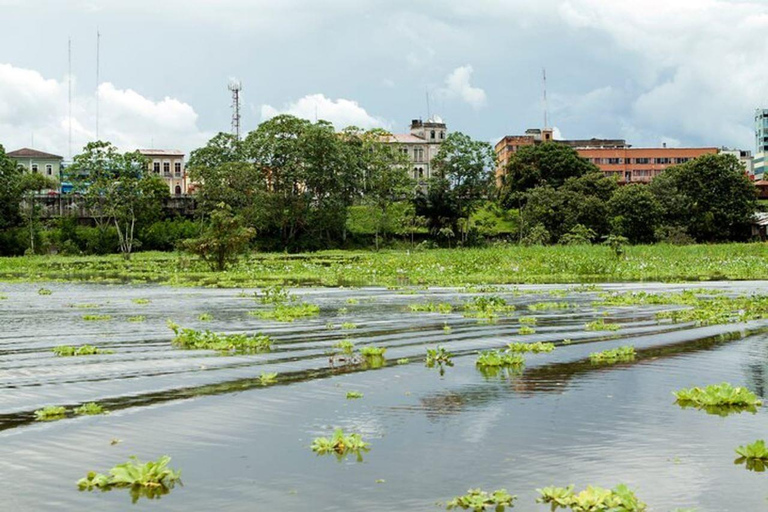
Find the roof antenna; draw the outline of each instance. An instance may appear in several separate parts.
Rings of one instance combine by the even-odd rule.
[[[547,85],[547,81],[546,70],[544,67],[542,72],[543,98],[544,120],[544,129],[547,129],[549,127],[548,114]]]

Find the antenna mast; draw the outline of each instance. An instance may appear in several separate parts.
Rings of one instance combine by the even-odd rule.
[[[429,92],[427,89],[425,92],[426,96],[427,112],[427,120],[428,122],[431,118],[431,112],[430,97]]]
[[[96,139],[99,140],[99,118],[100,114],[99,109],[99,103],[100,67],[100,33],[97,27],[97,34],[96,57]]]
[[[544,127],[545,129],[549,127],[548,112],[547,88],[547,81],[546,70],[547,69],[543,68],[542,76],[543,80],[543,97],[544,119]]]
[[[229,82],[228,88],[232,94],[232,113],[231,130],[238,140],[240,139],[240,123],[241,119],[240,110],[240,93],[242,89],[242,85],[240,81],[234,79]]]
[[[69,159],[72,160],[72,43],[71,36],[68,40],[68,147]]]

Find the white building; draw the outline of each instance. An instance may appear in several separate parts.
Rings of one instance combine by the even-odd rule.
[[[750,177],[754,175],[754,166],[752,152],[748,150],[731,149],[724,147],[718,152],[721,154],[733,155],[741,162],[744,167],[745,171]]]
[[[411,122],[410,133],[404,134],[394,134],[385,142],[396,144],[400,147],[400,151],[407,155],[410,161],[409,168],[412,178],[423,184],[432,176],[433,170],[432,162],[439,150],[441,144],[447,136],[446,124],[438,117],[434,117],[425,122],[420,119],[415,119]]]
[[[138,152],[150,159],[149,170],[155,174],[163,178],[169,186],[170,195],[180,195],[187,194],[188,190],[187,177],[184,162],[184,153],[178,150],[148,149],[139,149]]]

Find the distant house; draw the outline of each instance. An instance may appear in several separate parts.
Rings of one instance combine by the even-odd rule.
[[[23,148],[7,153],[8,157],[14,160],[27,171],[42,174],[61,183],[61,174],[63,157],[29,148]]]
[[[445,141],[447,133],[446,124],[436,115],[425,122],[419,119],[412,120],[409,134],[393,134],[385,138],[383,142],[395,145],[409,160],[409,173],[414,180],[423,185],[433,174],[433,160],[439,151],[441,143]]]
[[[149,166],[149,170],[155,174],[163,178],[169,186],[170,195],[180,195],[187,194],[187,177],[184,162],[184,152],[177,150],[151,149],[139,149],[138,152],[146,157],[150,160]]]

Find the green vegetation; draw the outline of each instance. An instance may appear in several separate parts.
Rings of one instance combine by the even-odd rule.
[[[527,343],[523,343],[517,342],[508,344],[508,349],[510,352],[523,353],[534,353],[551,352],[555,349],[555,345],[552,343],[543,342]]]
[[[105,315],[85,315],[81,318],[86,321],[108,321],[112,319],[112,317],[113,316],[104,314]]]
[[[146,320],[146,316],[140,315],[136,315],[138,316],[131,316],[126,319],[130,322],[134,322],[136,323],[143,322]]]
[[[528,309],[531,311],[543,311],[552,310],[567,309],[573,306],[569,303],[563,302],[541,302],[537,303],[528,305]]]
[[[445,322],[442,328],[443,332],[443,333],[447,335],[452,333],[452,327],[450,326],[446,323]]]
[[[90,402],[82,405],[72,410],[77,415],[95,415],[108,414],[108,411],[106,410],[100,405],[94,402]]]
[[[340,325],[340,329],[345,330],[352,330],[357,328],[357,324],[350,322],[345,322]]]
[[[621,483],[612,490],[589,486],[578,494],[573,493],[573,485],[566,487],[549,487],[537,490],[541,495],[536,502],[549,504],[553,512],[560,508],[569,509],[573,512],[644,512],[648,506],[639,500],[631,490]]]
[[[357,455],[358,460],[362,460],[362,452],[370,451],[369,444],[364,442],[359,434],[354,434],[345,435],[342,429],[338,427],[331,438],[321,437],[314,439],[311,449],[319,455],[323,455],[331,453],[335,453],[339,459],[345,458],[348,454],[353,453]]]
[[[402,358],[397,360],[397,364],[399,365],[403,365],[411,363],[409,358]]]
[[[49,289],[45,288],[41,288],[38,290],[38,294],[42,296],[47,296],[52,294],[52,291]]]
[[[411,284],[437,286],[465,286],[469,284],[554,283],[707,280],[736,280],[761,279],[768,274],[768,261],[763,244],[674,246],[662,245],[628,247],[623,259],[617,260],[606,246],[579,246],[525,247],[509,245],[456,251],[441,249],[407,253],[403,251],[328,251],[309,254],[256,253],[234,265],[225,273],[212,272],[204,264],[169,253],[136,253],[129,262],[117,256],[33,256],[21,258],[0,258],[0,280],[54,280],[122,283],[127,282],[141,283],[149,281],[179,286],[256,287],[277,283],[328,286],[341,286],[347,284],[389,286],[402,285],[404,277]]]
[[[142,298],[135,298],[137,299],[132,299],[132,302],[138,305],[147,305],[151,303],[151,301],[150,299]]]
[[[746,464],[747,470],[758,472],[764,472],[768,463],[768,448],[767,448],[764,440],[757,440],[756,442],[744,446],[740,446],[735,450],[739,457],[735,460],[735,464]]]
[[[276,304],[273,309],[266,311],[256,311],[248,313],[259,318],[281,322],[292,322],[297,319],[311,317],[319,315],[320,311],[319,306],[305,303],[300,303],[296,304]]]
[[[520,335],[530,335],[535,334],[536,330],[531,327],[527,326],[522,326],[518,329],[517,334]]]
[[[710,385],[704,388],[696,387],[688,389],[683,389],[673,393],[676,398],[676,403],[682,407],[694,407],[704,410],[709,413],[725,416],[731,413],[744,411],[755,413],[758,407],[762,406],[762,402],[754,393],[743,387],[735,387],[725,382],[720,384]]]
[[[481,368],[494,367],[521,367],[525,365],[525,360],[523,356],[506,351],[490,350],[492,351],[484,351],[479,353],[479,357],[476,361],[476,366]]]
[[[114,351],[101,349],[91,345],[84,345],[80,346],[58,346],[53,348],[52,350],[56,356],[64,357],[98,355],[103,354],[112,354]]]
[[[341,349],[342,353],[348,355],[353,355],[355,348],[354,342],[348,339],[344,339],[333,344],[333,348]]]
[[[133,456],[125,463],[117,465],[110,470],[108,475],[90,472],[76,483],[81,491],[97,489],[104,491],[114,488],[130,488],[133,504],[141,497],[156,499],[168,493],[180,480],[180,471],[175,471],[167,467],[171,460],[170,456],[164,456],[153,462],[142,463]]]
[[[39,409],[34,412],[36,421],[52,421],[62,419],[66,416],[66,408],[62,406],[46,406],[45,408]]]
[[[267,386],[275,384],[277,381],[278,373],[272,373],[262,372],[259,378],[259,383],[263,386]]]
[[[422,304],[410,304],[408,307],[411,312],[424,312],[446,314],[450,314],[453,310],[453,306],[448,303],[439,303],[429,302]]]
[[[263,304],[282,304],[288,302],[293,299],[289,291],[283,286],[279,285],[265,286],[261,291],[254,294],[256,299]]]
[[[508,313],[515,310],[515,306],[507,303],[505,299],[499,296],[491,295],[489,296],[481,296],[475,297],[468,303],[464,304],[464,317],[487,318],[494,318],[503,313]]]
[[[387,349],[383,347],[365,346],[360,349],[360,353],[363,357],[367,359],[378,358],[383,358],[385,353]]]
[[[201,321],[211,321],[213,320],[213,316],[211,314],[207,313],[202,313],[198,315],[198,320]]]
[[[621,329],[621,325],[614,323],[607,323],[602,319],[586,323],[584,327],[586,331],[616,331]]]
[[[355,391],[348,391],[346,394],[346,399],[359,399],[363,398],[363,393]]]
[[[81,304],[70,304],[66,307],[68,307],[76,309],[95,309],[100,307],[100,305],[99,304],[89,303],[85,303]]]
[[[538,321],[536,317],[527,316],[523,316],[518,319],[518,320],[520,324],[525,325],[536,325]]]
[[[719,296],[711,298],[698,298],[688,303],[693,307],[685,309],[660,312],[655,316],[659,319],[669,319],[674,322],[693,322],[697,325],[705,325],[738,323],[768,318],[768,296],[748,296],[732,297]]]
[[[425,361],[425,366],[429,368],[438,367],[441,377],[445,372],[445,367],[453,367],[454,365],[452,359],[454,355],[441,346],[439,346],[434,349],[426,349],[427,354]]]
[[[491,507],[498,512],[504,511],[506,506],[512,508],[517,497],[508,493],[506,489],[500,489],[489,493],[480,489],[469,489],[465,495],[454,498],[447,503],[447,509],[461,508],[466,510],[471,509],[476,512],[483,512],[487,507]]]
[[[175,334],[172,344],[184,349],[195,350],[212,350],[234,354],[251,354],[271,351],[272,340],[269,336],[261,334],[251,336],[244,334],[218,334],[208,330],[202,331],[184,328],[168,320],[168,326]]]
[[[625,346],[589,354],[589,358],[592,363],[599,364],[612,364],[620,362],[626,362],[634,360],[636,355],[636,352],[633,346]]]

